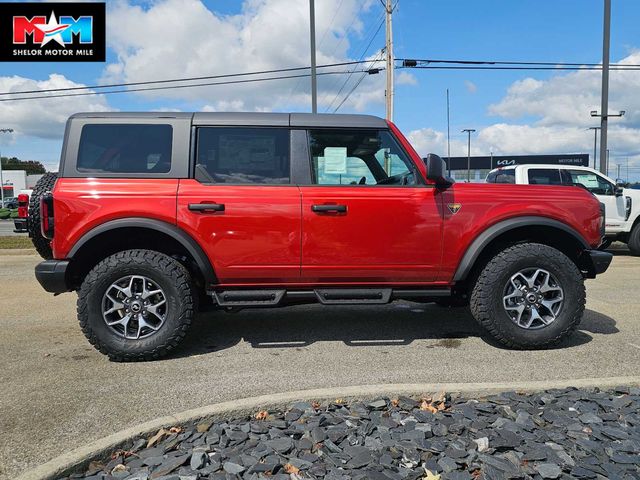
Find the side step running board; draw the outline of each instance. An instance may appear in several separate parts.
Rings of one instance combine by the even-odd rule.
[[[286,292],[283,288],[276,290],[231,290],[227,291],[213,292],[213,295],[218,305],[225,307],[263,306],[274,306],[279,304]]]
[[[367,288],[357,289],[351,289],[345,288],[343,289],[315,289],[314,292],[319,302],[326,305],[337,304],[382,304],[389,303],[393,289],[388,288],[384,289]]]
[[[344,288],[324,288],[304,290],[266,289],[213,291],[211,294],[218,305],[222,307],[264,307],[305,303],[313,303],[318,302],[327,305],[385,304],[398,299],[421,301],[425,301],[451,296],[451,288],[398,289],[386,288]]]

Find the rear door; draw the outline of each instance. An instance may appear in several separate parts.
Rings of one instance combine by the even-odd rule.
[[[313,129],[308,131],[312,180],[310,185],[301,186],[302,198],[302,276],[304,282],[337,283],[413,283],[428,282],[436,279],[441,259],[441,235],[442,223],[437,190],[425,183],[410,158],[388,130],[341,129]]]
[[[288,127],[232,127],[198,126],[194,133],[194,178],[180,181],[177,212],[178,225],[198,240],[210,258],[219,281],[224,284],[285,283],[300,280],[300,225],[301,221],[300,192],[297,186],[291,184],[290,163],[290,132]]]

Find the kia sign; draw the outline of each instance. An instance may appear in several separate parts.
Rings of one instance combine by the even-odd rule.
[[[53,61],[71,61],[75,62],[98,61],[105,61],[105,3],[47,3],[14,3],[0,2],[0,61],[34,62]]]

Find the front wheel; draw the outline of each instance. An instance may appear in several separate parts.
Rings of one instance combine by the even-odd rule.
[[[510,348],[531,349],[547,348],[555,345],[577,328],[582,318],[585,306],[585,289],[582,274],[571,259],[555,248],[535,243],[525,243],[512,246],[495,255],[482,270],[471,293],[471,310],[474,317],[499,343]]]
[[[640,256],[640,223],[637,223],[632,230],[629,236],[628,242],[628,246],[630,250],[633,255]]]
[[[176,347],[185,336],[194,316],[194,303],[190,276],[186,268],[176,260],[164,254],[148,250],[129,250],[116,253],[97,264],[86,277],[78,293],[77,312],[82,331],[94,347],[114,361],[140,361],[160,358]]]

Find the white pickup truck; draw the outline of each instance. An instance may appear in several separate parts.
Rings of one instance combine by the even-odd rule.
[[[582,186],[595,195],[605,206],[606,223],[605,228],[606,240],[602,247],[606,247],[613,241],[620,241],[628,244],[632,254],[640,256],[640,190],[628,189],[617,185],[615,181],[592,168],[580,166],[556,165],[524,164],[499,168],[491,171],[486,178],[486,183],[497,183],[549,185],[563,185]]]

